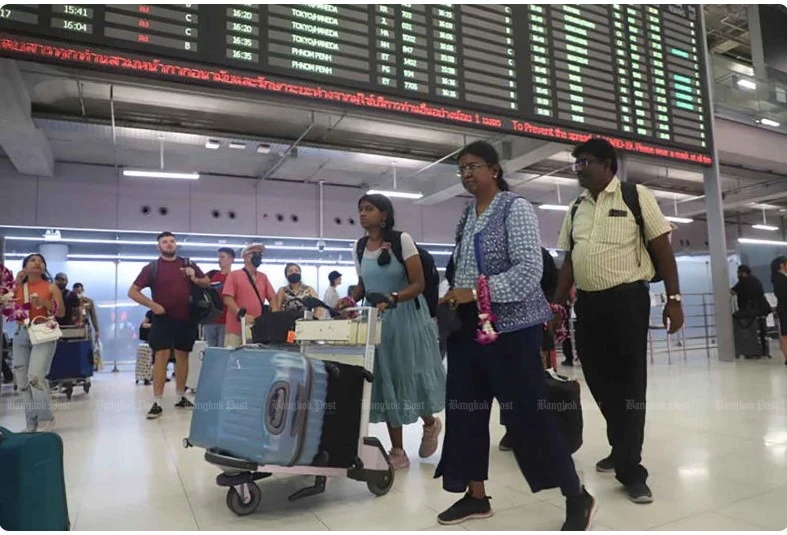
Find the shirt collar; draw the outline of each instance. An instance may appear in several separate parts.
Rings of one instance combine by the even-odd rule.
[[[610,193],[614,193],[620,188],[620,183],[619,179],[614,175],[607,187],[602,192]],[[580,196],[584,199],[593,198],[589,191],[585,189]]]

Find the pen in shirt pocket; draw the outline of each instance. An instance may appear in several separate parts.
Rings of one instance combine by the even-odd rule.
[[[611,217],[626,217],[628,214],[628,212],[624,210],[610,209],[608,216]]]

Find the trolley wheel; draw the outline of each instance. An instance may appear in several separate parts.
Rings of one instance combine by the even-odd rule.
[[[83,390],[85,394],[88,394],[91,388],[91,383],[85,383],[83,386]]]
[[[71,386],[69,386],[64,388],[64,392],[66,396],[69,401],[71,400],[73,392],[73,387]]]
[[[394,480],[394,470],[390,466],[386,472],[376,472],[372,475],[367,476],[367,487],[371,493],[377,496],[383,496],[387,494],[393,486]]]
[[[238,492],[235,487],[230,487],[227,493],[226,502],[229,509],[239,516],[245,516],[255,512],[261,501],[261,491],[259,487],[256,483],[251,482],[242,484],[248,489],[248,501],[244,503],[244,498]]]

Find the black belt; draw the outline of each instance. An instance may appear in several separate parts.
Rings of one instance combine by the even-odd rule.
[[[649,288],[649,283],[645,281],[637,281],[635,282],[622,284],[608,289],[597,291],[593,291],[591,292],[582,290],[578,290],[578,294],[593,295],[593,296],[600,295],[606,293],[610,293],[642,288]]]

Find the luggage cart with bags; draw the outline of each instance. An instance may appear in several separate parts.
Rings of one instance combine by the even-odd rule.
[[[375,349],[380,340],[380,328],[376,308],[356,308],[345,311],[358,313],[356,318],[325,321],[300,319],[295,326],[296,351],[260,345],[245,345],[236,349],[209,348],[204,355],[189,437],[184,439],[184,447],[205,447],[205,460],[223,471],[216,478],[217,485],[228,488],[226,500],[228,508],[241,517],[253,513],[261,502],[261,491],[257,482],[275,473],[315,476],[314,485],[301,489],[289,497],[290,501],[324,492],[329,477],[346,477],[365,483],[370,492],[378,496],[386,495],[393,486],[394,472],[383,446],[377,438],[368,436]],[[247,332],[243,321],[241,332]]]

